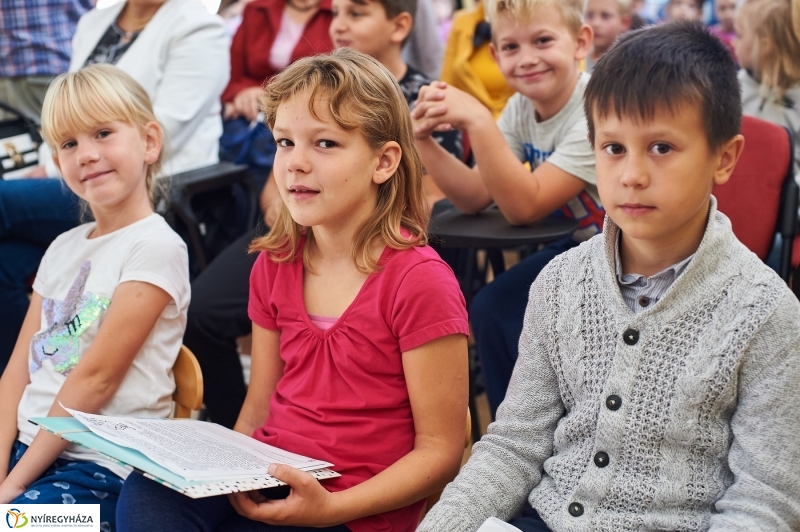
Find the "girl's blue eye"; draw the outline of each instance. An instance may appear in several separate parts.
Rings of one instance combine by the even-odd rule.
[[[76,144],[76,142],[71,140],[65,142],[61,145],[61,149],[68,149],[74,147]]]
[[[98,137],[100,138],[104,138],[110,135],[111,133],[111,131],[107,130],[100,130],[97,134]]]
[[[320,140],[318,144],[322,148],[329,149],[334,147],[338,145],[334,141],[328,140]]]

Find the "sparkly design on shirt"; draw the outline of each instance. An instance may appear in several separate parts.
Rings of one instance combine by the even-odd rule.
[[[85,284],[91,269],[91,262],[87,260],[82,266],[66,297],[63,301],[44,299],[43,308],[47,329],[34,335],[31,344],[31,354],[28,372],[33,373],[40,369],[44,360],[50,360],[55,370],[66,376],[78,363],[81,357],[79,337],[98,319],[108,310],[110,299],[90,293],[84,293]]]

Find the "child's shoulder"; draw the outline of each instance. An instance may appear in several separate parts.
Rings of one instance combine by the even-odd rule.
[[[392,272],[403,272],[411,270],[421,266],[426,270],[439,270],[452,272],[434,249],[427,245],[415,246],[405,249],[392,249],[387,255],[386,259],[382,265],[385,270]]]
[[[565,124],[571,125],[578,123],[585,123],[585,114],[583,104],[583,95],[590,78],[588,73],[582,72],[571,96],[560,110],[551,118],[539,123],[536,118],[536,109],[534,101],[520,93],[516,93],[510,97],[501,115],[501,121],[514,121],[525,127],[549,129],[558,127]]]

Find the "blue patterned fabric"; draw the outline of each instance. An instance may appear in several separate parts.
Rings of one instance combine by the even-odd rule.
[[[45,76],[59,74],[68,70],[71,54],[71,42],[79,18],[93,7],[92,0],[0,0],[0,55],[3,59],[0,63],[0,77]]]
[[[21,495],[10,504],[100,504],[100,532],[110,532],[115,530],[116,524],[115,514],[117,501],[124,481],[106,468],[89,461],[76,461],[59,458]],[[16,440],[12,448],[9,466],[9,472],[13,469],[27,450],[28,446]]]

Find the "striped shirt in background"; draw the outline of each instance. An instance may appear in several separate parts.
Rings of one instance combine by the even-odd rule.
[[[68,71],[71,53],[71,42],[79,18],[95,6],[93,0],[0,0],[0,70],[0,77],[6,78],[30,76],[52,76]]]
[[[694,256],[693,254],[682,261],[650,277],[637,274],[626,274],[622,272],[619,250],[619,235],[616,240],[615,249],[616,277],[622,296],[627,306],[636,314],[643,311],[657,303],[675,281],[686,269]]]

